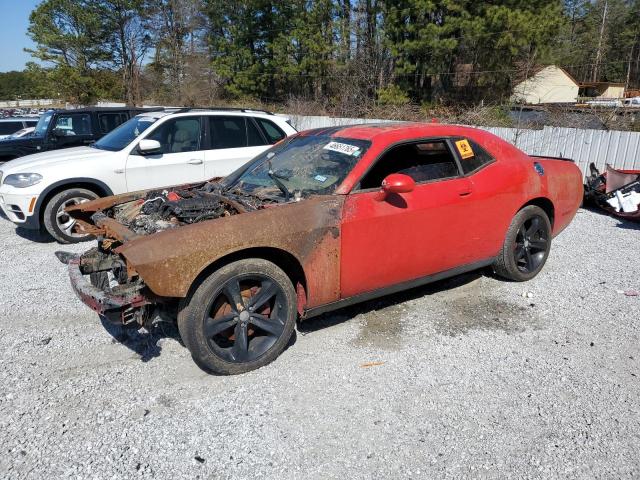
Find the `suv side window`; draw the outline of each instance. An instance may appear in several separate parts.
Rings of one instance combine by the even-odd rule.
[[[59,114],[56,119],[56,122],[53,129],[59,132],[63,136],[71,136],[90,135],[92,134],[90,116],[89,114]]]
[[[446,179],[459,176],[460,172],[454,157],[445,140],[437,141],[429,141],[415,142],[394,147],[382,156],[360,182],[360,189],[380,188],[384,178],[391,174],[396,173],[408,175],[417,183]]]
[[[281,140],[286,136],[284,132],[272,122],[268,120],[261,118],[255,118],[261,127],[264,133],[271,143],[274,144]]]
[[[164,122],[146,138],[152,140],[156,140],[160,143],[162,148],[159,153],[166,154],[196,151],[200,150],[201,128],[201,121],[200,117],[181,117]]]
[[[98,121],[100,128],[100,132],[104,134],[108,133],[126,121],[126,115],[119,113],[98,113]]]
[[[269,143],[267,142],[255,123],[251,118],[246,118],[246,122],[248,142],[249,147],[255,146],[259,146],[268,145]]]
[[[244,117],[238,116],[209,116],[209,129],[212,149],[242,148],[248,146],[247,129]]]
[[[468,139],[458,139],[454,141],[457,142],[466,140],[471,151],[463,155],[460,154],[462,170],[465,175],[475,171],[488,164],[489,164],[496,160],[485,150],[476,143]]]

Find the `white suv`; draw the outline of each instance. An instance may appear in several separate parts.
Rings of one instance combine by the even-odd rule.
[[[9,161],[0,167],[0,206],[8,218],[19,226],[34,229],[44,228],[60,243],[74,243],[88,238],[72,231],[74,222],[64,211],[65,207],[100,197],[133,191],[201,181],[227,175],[283,138],[297,133],[286,118],[266,112],[242,109],[166,109],[142,113],[117,128],[92,145],[40,153]]]

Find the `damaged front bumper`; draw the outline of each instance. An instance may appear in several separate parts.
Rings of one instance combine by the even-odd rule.
[[[139,286],[124,292],[115,292],[108,285],[103,289],[93,285],[82,270],[82,258],[78,256],[70,256],[64,259],[67,264],[70,279],[73,290],[83,303],[112,323],[124,326],[135,325],[142,326],[148,317],[149,307],[152,303],[141,291],[143,287]],[[106,276],[107,272],[97,272]]]

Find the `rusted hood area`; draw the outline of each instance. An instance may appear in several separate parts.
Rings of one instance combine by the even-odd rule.
[[[150,190],[145,190],[141,191],[127,193],[101,198],[67,207],[65,210],[75,218],[81,217],[83,213],[93,213],[110,208],[116,205],[144,198]]]
[[[154,293],[161,296],[184,297],[197,276],[211,264],[229,254],[251,248],[268,248],[281,250],[294,256],[301,264],[306,276],[308,294],[307,307],[337,300],[339,295],[340,217],[344,198],[338,195],[312,197],[285,204],[281,204],[241,214],[188,225],[145,236],[136,236],[118,247],[117,252],[123,255]]]

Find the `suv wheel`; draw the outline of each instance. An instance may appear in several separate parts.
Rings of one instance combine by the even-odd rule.
[[[44,211],[44,226],[48,233],[57,241],[64,244],[72,243],[76,243],[89,240],[93,238],[91,235],[78,234],[73,231],[76,221],[63,210],[68,207],[96,199],[99,196],[89,190],[78,188],[73,188],[59,193],[49,200]]]
[[[223,267],[208,277],[181,303],[178,316],[178,326],[181,337],[196,363],[203,369],[214,373],[227,375],[247,372],[266,365],[278,357],[286,347],[293,333],[297,316],[297,301],[292,283],[286,274],[276,265],[263,259],[252,258],[233,262]]]

